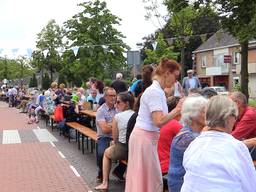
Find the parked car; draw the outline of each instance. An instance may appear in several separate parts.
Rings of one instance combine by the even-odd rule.
[[[210,86],[212,87],[208,87],[213,89],[220,95],[228,95],[228,92],[224,86]]]

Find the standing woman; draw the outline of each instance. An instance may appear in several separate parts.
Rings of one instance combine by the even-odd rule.
[[[128,192],[140,191],[155,192],[162,192],[163,187],[161,170],[157,150],[157,144],[159,136],[159,131],[161,127],[180,113],[181,106],[181,102],[177,105],[175,109],[168,113],[167,103],[164,91],[164,88],[172,87],[180,73],[180,65],[174,60],[163,59],[156,69],[153,79],[152,85],[146,89],[141,98],[139,111],[135,126],[129,140],[129,149],[128,166],[126,180],[126,186],[125,191]]]

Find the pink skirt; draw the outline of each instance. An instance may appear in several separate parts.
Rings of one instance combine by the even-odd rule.
[[[126,181],[125,192],[163,192],[163,187],[161,169],[157,151],[157,145],[159,137],[159,132],[154,132],[146,131],[142,129],[138,128],[134,128],[131,134],[129,141],[129,148],[128,165],[126,177]]]

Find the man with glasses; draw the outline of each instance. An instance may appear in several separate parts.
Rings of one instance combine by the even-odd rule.
[[[97,137],[97,148],[96,155],[97,159],[98,173],[97,180],[101,182],[102,180],[102,167],[103,157],[105,149],[109,147],[110,143],[112,140],[112,122],[113,118],[117,112],[116,107],[115,109],[116,97],[116,92],[114,88],[109,87],[104,90],[104,93],[105,103],[100,106],[97,111],[96,116]],[[119,171],[119,167],[115,168],[115,173],[122,172],[126,171],[124,166],[123,170],[121,166]],[[117,175],[123,175],[123,173],[121,173]]]

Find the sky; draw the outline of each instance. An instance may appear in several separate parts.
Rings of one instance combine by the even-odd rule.
[[[0,23],[1,27],[0,34],[0,55],[11,55],[14,49],[17,54],[22,54],[27,52],[27,49],[33,50],[35,46],[37,35],[47,24],[50,19],[54,19],[62,27],[63,22],[69,19],[79,11],[78,3],[83,2],[80,0],[0,0]],[[156,20],[145,21],[145,17],[146,12],[144,8],[145,4],[142,3],[142,0],[106,0],[108,9],[115,15],[122,19],[120,28],[118,29],[127,37],[123,40],[134,50],[139,49],[135,44],[142,42],[142,38],[151,34],[159,28],[161,27]],[[160,8],[161,13],[166,14],[165,6],[161,6]],[[163,0],[157,0],[160,6]]]

